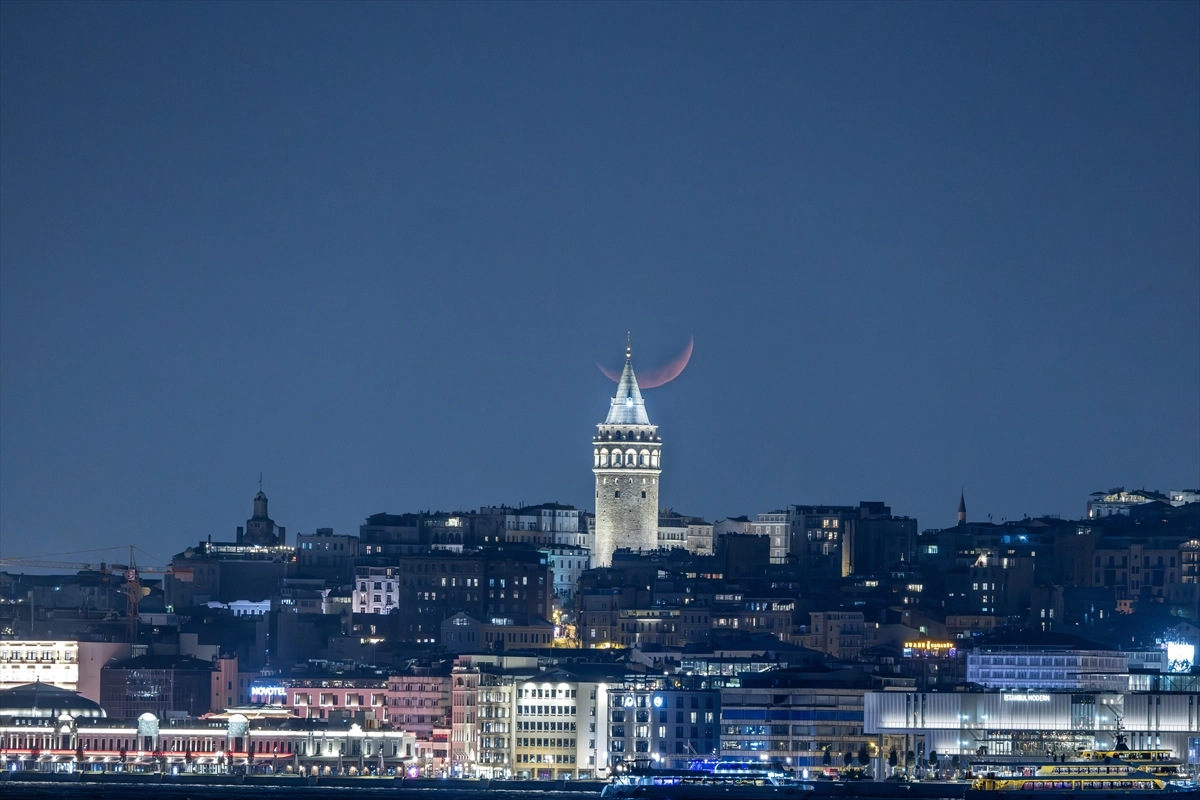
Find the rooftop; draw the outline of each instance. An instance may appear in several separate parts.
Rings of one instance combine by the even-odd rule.
[[[69,690],[50,684],[35,682],[0,691],[0,716],[57,718],[64,714],[68,714],[73,717],[102,717],[106,716],[102,707],[97,703]]]

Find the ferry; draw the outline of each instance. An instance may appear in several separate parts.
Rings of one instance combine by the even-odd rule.
[[[1085,750],[1081,752],[1079,758],[1084,761],[1105,762],[1120,761],[1137,767],[1143,771],[1172,783],[1183,785],[1195,785],[1192,781],[1181,776],[1182,761],[1172,757],[1170,749],[1145,749],[1141,750],[1115,749],[1113,750]]]
[[[1109,757],[1098,759],[999,763],[973,762],[972,769],[978,777],[965,795],[965,800],[997,800],[1009,792],[1027,793],[1043,800],[1063,800],[1082,797],[1110,800],[1141,796],[1151,793],[1171,793],[1172,798],[1200,798],[1200,792],[1195,788],[1177,784],[1162,776],[1153,774],[1138,765]]]
[[[662,769],[635,769],[617,776],[601,793],[601,798],[645,798],[649,800],[706,800],[710,798],[748,798],[795,798],[799,800],[808,800],[814,792],[814,785],[799,782],[782,772],[752,763],[732,762],[718,762],[709,769],[672,770]]]

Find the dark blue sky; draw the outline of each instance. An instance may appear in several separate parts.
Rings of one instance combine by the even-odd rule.
[[[646,395],[665,442],[663,503],[710,519],[801,503],[884,499],[928,528],[952,523],[961,484],[974,518],[1082,512],[1088,492],[1118,484],[1179,489],[1200,483],[1200,3],[785,4],[68,4],[3,2],[0,6],[0,542],[5,556],[132,542],[165,557],[202,537],[228,538],[247,516],[261,469],[274,518],[292,534],[326,526],[350,533],[368,513],[554,500],[591,507],[590,438],[614,388],[592,362],[620,363],[626,329],[634,332],[635,365],[658,365],[695,336],[695,357],[680,379]]]

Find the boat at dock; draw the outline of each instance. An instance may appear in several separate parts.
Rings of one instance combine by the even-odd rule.
[[[1174,798],[1200,798],[1200,792],[1192,781],[1182,778],[1179,773],[1179,762],[1169,759],[1167,751],[1149,751],[1145,753],[1131,753],[1127,751],[1085,751],[1080,757],[1069,760],[1023,761],[973,761],[971,767],[977,777],[965,795],[965,800],[1000,800],[1014,792],[1047,800],[1061,800],[1084,797],[1100,800],[1117,800],[1154,794],[1168,794]]]
[[[601,793],[601,798],[644,798],[648,800],[706,800],[710,798],[744,798],[748,799],[774,797],[807,800],[816,792],[812,784],[798,781],[781,771],[751,763],[720,762],[708,769],[672,770],[650,769],[634,770],[618,775]]]

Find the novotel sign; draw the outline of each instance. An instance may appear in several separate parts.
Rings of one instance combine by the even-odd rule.
[[[285,687],[278,685],[251,685],[249,694],[253,697],[269,698],[276,697],[286,697],[287,691]]]
[[[1005,694],[1001,696],[1004,702],[1050,702],[1052,697],[1048,694]]]

